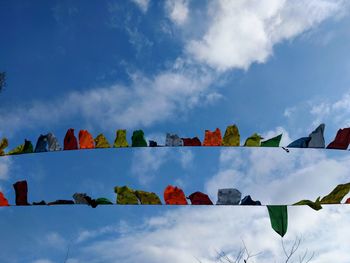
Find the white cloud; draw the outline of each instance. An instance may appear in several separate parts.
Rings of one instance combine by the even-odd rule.
[[[207,89],[212,80],[210,75],[205,72],[197,72],[194,70],[188,70],[184,72],[173,71],[169,70],[159,74],[153,78],[147,78],[140,74],[135,74],[131,75],[132,81],[130,86],[116,85],[103,88],[93,89],[83,92],[72,92],[63,98],[49,102],[43,102],[39,101],[26,106],[20,107],[10,110],[2,111],[0,115],[0,122],[8,124],[2,128],[3,133],[11,134],[23,128],[33,128],[51,130],[55,124],[63,120],[67,120],[79,117],[87,125],[107,129],[118,127],[130,128],[150,126],[156,122],[173,118],[175,114],[183,113],[201,104],[201,98],[205,98]]]
[[[168,162],[179,162],[183,169],[189,169],[191,164],[194,159],[194,155],[192,151],[188,149],[183,149],[179,148],[175,151],[172,151],[168,148],[157,148],[147,147],[149,148],[139,149],[133,154],[131,172],[136,175],[139,181],[142,185],[146,185],[153,181],[157,172],[159,171],[162,166]],[[181,183],[180,179],[177,181]]]
[[[350,160],[350,158],[346,153],[335,159],[327,158],[326,152],[310,149],[306,150],[294,149],[287,153],[280,149],[269,149],[262,148],[258,149],[246,149],[239,152],[234,149],[225,149],[221,151],[220,160],[220,168],[216,175],[206,182],[205,189],[214,201],[217,199],[217,189],[221,188],[234,187],[239,189],[243,195],[250,195],[266,204],[291,204],[303,199],[309,199],[313,200],[322,195],[327,195],[338,183],[347,183],[349,180],[347,176],[350,172],[347,164]],[[292,192],[287,189],[294,189]]]
[[[335,136],[337,129],[348,127],[350,126],[350,120],[349,116],[350,112],[350,92],[346,92],[337,99],[332,101],[329,99],[311,99],[285,109],[284,116],[286,117],[289,129],[293,130],[293,134],[303,136],[307,135],[321,123],[326,123],[326,130],[325,134],[326,140],[332,140]]]
[[[47,234],[46,235],[43,240],[40,240],[41,243],[47,245],[45,246],[50,246],[60,250],[66,250],[67,248],[67,242],[59,233],[55,232],[51,232]]]
[[[242,239],[251,253],[264,252],[251,262],[281,262],[284,257],[278,236],[271,228],[267,212],[265,207],[253,207],[249,208],[239,207],[187,207],[173,210],[157,217],[152,217],[144,222],[141,227],[137,227],[138,231],[133,231],[117,237],[101,238],[92,242],[86,243],[79,249],[80,253],[76,253],[75,257],[83,260],[89,258],[89,262],[115,262],[116,257],[120,262],[144,262],[161,263],[166,258],[168,263],[179,262],[195,262],[196,257],[203,262],[215,262],[216,251],[224,251],[231,256],[235,255],[242,244]],[[304,237],[303,242],[296,256],[303,254],[306,249],[316,254],[314,262],[327,262],[326,258],[350,258],[346,239],[349,233],[346,219],[350,214],[350,210],[346,208],[333,208],[329,207],[317,212],[305,207],[289,209],[289,228],[284,240],[287,246],[302,232]],[[319,240],[333,240],[332,244],[319,242]]]
[[[169,149],[165,148],[156,148],[158,149],[150,148],[143,148],[145,149],[140,149],[133,154],[133,158],[131,171],[137,176],[140,183],[144,185],[148,183],[154,179],[156,173],[159,169],[168,159]]]
[[[154,216],[144,220],[141,224],[128,226],[122,235],[116,235],[116,228],[112,228],[107,231],[97,229],[94,233],[102,233],[97,240],[94,235],[85,239],[85,243],[78,251],[76,257],[82,260],[89,258],[90,262],[114,262],[116,258],[123,262],[164,262],[165,257],[169,263],[176,262],[194,262],[199,258],[203,263],[210,262],[215,262],[216,251],[224,251],[233,257],[242,244],[243,239],[251,253],[264,252],[251,262],[283,262],[284,255],[280,243],[280,238],[271,228],[266,207],[193,207],[175,208],[158,216]],[[316,150],[306,150],[292,151],[288,154],[277,149],[225,149],[221,151],[219,172],[209,180],[206,187],[208,192],[216,191],[219,186],[235,186],[245,194],[252,194],[253,199],[258,198],[264,203],[289,203],[304,198],[314,199],[319,195],[324,195],[330,192],[336,184],[347,182],[350,169],[348,165],[350,158],[345,154],[340,154],[333,158],[327,157],[326,153]],[[296,256],[301,255],[307,250],[316,254],[313,262],[324,263],[336,258],[345,263],[350,256],[347,244],[347,238],[350,233],[347,219],[350,215],[350,206],[342,206],[326,206],[321,210],[316,212],[308,207],[289,207],[289,222],[288,231],[284,239],[287,246],[298,236],[303,235],[303,242]],[[318,242],[321,240],[332,240],[332,242]],[[102,237],[108,234],[108,238]]]
[[[193,163],[194,159],[194,155],[192,151],[188,149],[181,149],[180,147],[179,151],[180,157],[180,162],[183,169],[187,169]]]
[[[9,174],[11,163],[11,159],[7,157],[0,157],[0,181],[3,180],[8,180],[9,178]]]
[[[146,13],[148,9],[150,1],[151,0],[130,0],[138,6],[143,13]]]
[[[347,2],[341,0],[337,1],[324,0],[320,1],[288,1],[282,0],[260,1],[237,1],[222,0],[213,2],[208,5],[207,17],[202,20],[210,20],[208,30],[198,39],[192,39],[187,42],[186,48],[189,54],[201,63],[205,63],[218,70],[223,71],[236,68],[241,68],[246,69],[253,63],[264,63],[272,53],[274,45],[284,40],[291,39],[308,30],[315,27],[323,21],[328,18],[343,12],[342,9]]]
[[[181,25],[185,24],[188,18],[189,13],[188,2],[187,0],[167,0],[165,4],[165,8],[167,12],[169,17],[175,24],[180,25]]]

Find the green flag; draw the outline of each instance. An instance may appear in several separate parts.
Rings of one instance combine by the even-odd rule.
[[[283,205],[268,205],[267,207],[269,214],[271,225],[274,230],[282,237],[286,234],[288,225],[288,217],[287,206]]]
[[[262,141],[261,143],[261,147],[279,147],[280,142],[282,137],[282,134],[281,134],[277,136],[272,138],[265,141]]]

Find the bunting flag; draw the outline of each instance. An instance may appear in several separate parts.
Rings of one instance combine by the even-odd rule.
[[[244,146],[251,147],[259,147],[261,143],[261,139],[262,139],[264,138],[259,135],[260,134],[254,133],[253,135],[246,139]]]
[[[108,141],[105,136],[102,133],[98,135],[94,140],[95,144],[95,148],[109,148],[111,147]]]
[[[269,205],[267,207],[270,219],[270,222],[273,229],[282,237],[286,234],[288,226],[288,215],[287,206],[283,205]]]
[[[287,231],[288,225],[288,205],[262,205],[260,201],[254,201],[249,194],[241,200],[241,192],[233,188],[228,188],[224,189],[218,189],[218,200],[216,205],[247,206],[266,206],[267,208],[272,229],[283,238]],[[139,190],[134,190],[126,186],[116,186],[113,191],[117,194],[116,205],[162,205],[162,202],[156,193]],[[330,193],[322,198],[318,197],[315,202],[308,200],[302,200],[292,205],[306,205],[316,210],[322,209],[322,205],[339,205],[344,197],[350,192],[350,183],[337,185]],[[72,196],[74,200],[59,199],[55,201],[46,203],[44,200],[32,203],[33,206],[41,206],[46,205],[50,206],[57,205],[88,205],[95,209],[99,205],[114,205],[111,201],[104,197],[93,199],[85,193],[76,193]],[[186,205],[188,204],[184,193],[182,189],[175,186],[168,185],[164,191],[164,199],[166,205]],[[16,206],[28,206],[32,205],[28,201],[28,187],[27,183],[24,179],[13,184],[16,196]],[[187,197],[191,201],[191,205],[214,205],[207,194],[197,191]],[[7,200],[2,192],[0,192],[0,207],[10,206]],[[350,204],[350,198],[348,198],[344,204]]]
[[[272,138],[265,141],[262,141],[260,146],[263,147],[279,147],[280,142],[282,137],[282,134],[281,134],[277,136]]]
[[[116,131],[116,138],[114,142],[114,147],[127,147],[129,146],[126,138],[126,130],[124,130],[120,129]]]
[[[257,133],[255,133],[246,139],[244,144],[240,146],[240,134],[237,125],[228,125],[225,131],[224,137],[222,138],[220,129],[216,127],[215,131],[205,130],[203,144],[198,137],[188,138],[186,137],[182,138],[176,134],[166,133],[165,145],[159,145],[156,141],[150,140],[147,144],[143,130],[134,130],[131,139],[131,147],[169,147],[178,146],[182,147],[193,146],[200,146],[204,147],[209,146],[236,147],[280,147],[280,143],[282,138],[282,133],[276,136],[263,141],[263,137]],[[9,146],[9,142],[7,138],[2,138],[0,142],[0,156],[24,154],[29,153],[37,153],[57,151],[62,151],[57,139],[52,133],[45,134],[40,134],[38,138],[34,149],[30,140],[25,139],[24,143],[5,153],[5,149]],[[105,136],[101,133],[94,139],[90,133],[86,130],[79,130],[79,141],[74,134],[74,129],[70,127],[65,135],[63,145],[63,150],[93,149],[96,148],[110,148],[111,146]],[[324,138],[325,124],[321,124],[306,137],[302,137],[292,142],[286,147],[282,147],[288,154],[289,150],[285,148],[325,148],[325,140]],[[350,142],[350,128],[339,129],[334,140],[325,149],[331,149],[346,150]],[[116,136],[113,147],[117,148],[130,146],[127,139],[127,131],[123,129],[116,130]]]
[[[348,184],[340,184],[335,187],[329,194],[325,196],[320,200],[320,197],[317,198],[315,202],[308,200],[302,200],[294,204],[295,205],[307,205],[313,209],[317,211],[321,209],[322,209],[322,204],[340,204],[343,198],[349,193],[350,189],[350,183],[346,183]]]
[[[224,146],[240,146],[240,136],[238,128],[236,125],[230,125],[232,126],[227,126],[224,136],[222,144]]]
[[[313,209],[317,211],[321,209],[322,209],[322,207],[320,201],[320,197],[318,197],[315,202],[308,200],[302,200],[294,204],[295,205],[306,205]]]

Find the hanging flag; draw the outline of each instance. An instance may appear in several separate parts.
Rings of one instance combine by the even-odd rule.
[[[185,194],[184,194],[183,190],[175,186],[168,185],[164,191],[164,199],[166,204],[169,205],[186,205],[188,204],[186,198]]]
[[[341,184],[337,185],[335,189],[333,189],[331,193],[326,196],[323,197],[320,202],[322,204],[340,204],[343,198],[349,193],[350,189],[350,183],[346,183],[348,184]]]
[[[173,134],[167,133],[166,135],[165,146],[171,147],[176,146],[174,147],[179,146],[183,146],[183,141],[177,134]]]
[[[236,125],[230,125],[232,126],[227,126],[224,136],[222,144],[224,146],[240,146],[240,136],[238,128]]]
[[[205,130],[205,137],[203,142],[203,146],[221,146],[222,144],[222,139],[221,132],[219,128],[216,128],[215,131]]]
[[[144,137],[144,132],[141,130],[137,130],[133,132],[132,139],[132,147],[147,147],[147,143]]]
[[[190,199],[192,205],[213,205],[212,201],[210,200],[209,196],[201,192],[197,192],[199,191],[195,192],[190,195],[189,195],[188,199]]]
[[[156,141],[150,140],[149,141],[149,147],[158,147],[158,145]]]
[[[15,191],[16,197],[16,205],[23,206],[30,205],[28,202],[27,196],[28,194],[28,188],[27,181],[23,180],[25,181],[19,181],[14,184],[13,185]]]
[[[257,200],[257,201],[252,200],[251,196],[249,195],[248,195],[244,197],[241,201],[240,205],[261,205],[261,202]]]
[[[46,152],[48,151],[47,146],[48,146],[48,142],[47,135],[45,135],[41,134],[38,138],[35,148],[34,152]]]
[[[47,134],[48,146],[48,150],[51,151],[61,151],[62,149],[57,139],[53,133],[49,133]]]
[[[115,139],[113,147],[127,147],[129,146],[126,138],[126,130],[124,129],[120,129],[116,131],[116,139]]]
[[[311,148],[325,148],[325,141],[324,136],[325,124],[321,124],[308,136],[311,138],[308,144],[308,147]]]
[[[240,191],[236,189],[232,188],[228,188],[224,189],[218,189],[218,199],[216,205],[239,205],[239,204],[241,200],[241,195],[242,195]]]
[[[345,150],[347,149],[350,142],[350,128],[346,128],[342,129],[339,129],[334,140],[327,146],[327,149],[340,149]]]
[[[5,206],[9,206],[8,200],[7,200],[2,192],[0,192],[0,207]]]
[[[110,145],[108,141],[105,136],[102,133],[100,134],[94,139],[95,143],[95,148],[110,148]]]
[[[294,141],[287,146],[287,148],[308,148],[309,141],[312,139],[309,137],[303,137],[301,138],[300,138]]]
[[[277,136],[272,138],[265,141],[262,141],[260,146],[263,147],[279,147],[280,142],[282,137],[282,134],[281,134]]]
[[[271,225],[274,230],[282,237],[286,234],[288,225],[288,217],[287,206],[283,205],[268,205],[267,207],[269,214]]]
[[[71,128],[67,130],[64,140],[64,150],[74,150],[78,149],[78,144],[77,139],[74,134],[74,130],[75,129]]]
[[[117,195],[117,199],[116,203],[118,204],[127,205],[137,205],[139,204],[137,196],[135,195],[135,191],[132,189],[126,186],[122,186],[124,187],[115,187],[114,190]]]
[[[253,135],[246,139],[244,146],[251,147],[259,147],[260,145],[261,139],[262,139],[264,138],[259,135],[260,134],[254,133]]]
[[[91,134],[86,130],[80,130],[79,133],[79,143],[80,149],[91,149],[95,148],[94,141],[94,140]]]
[[[307,205],[311,208],[317,211],[321,209],[322,209],[322,207],[320,201],[320,197],[318,197],[315,202],[314,202],[310,200],[302,200],[292,205]]]
[[[142,205],[160,205],[162,204],[160,199],[156,194],[152,192],[149,192],[138,190],[134,192],[136,196],[139,200]]]
[[[202,145],[200,139],[198,137],[195,137],[191,138],[180,138],[183,140],[184,146],[200,146]]]

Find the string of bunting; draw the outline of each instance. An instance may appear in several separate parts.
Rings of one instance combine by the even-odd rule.
[[[218,199],[215,205],[236,206],[266,206],[268,211],[272,228],[282,237],[286,234],[288,223],[288,206],[297,206],[306,205],[315,210],[321,210],[323,205],[331,205],[350,204],[350,198],[347,199],[345,203],[340,203],[350,191],[350,183],[337,185],[330,193],[322,198],[318,197],[316,201],[302,200],[291,205],[262,205],[260,201],[254,201],[249,194],[242,199],[242,195],[240,191],[234,188],[218,189]],[[163,205],[157,193],[131,189],[127,186],[116,186],[113,191],[117,194],[116,205]],[[188,205],[188,198],[191,205],[214,205],[207,194],[197,191],[186,197],[182,189],[175,186],[168,185],[164,191],[164,200],[166,205]],[[40,201],[31,203],[35,206],[47,205],[51,206],[56,205],[65,205],[84,204],[95,208],[99,205],[113,205],[113,202],[104,197],[93,199],[85,193],[76,193],[72,196],[74,200],[63,200],[61,199],[51,202]],[[16,206],[29,206],[31,205],[28,201],[28,185],[26,180],[17,182],[13,185],[16,197]],[[2,192],[0,192],[0,206],[6,207],[10,205]]]
[[[134,130],[131,139],[131,146],[127,140],[127,131],[123,129],[116,130],[116,137],[112,146],[102,133],[94,138],[87,130],[80,130],[77,140],[73,128],[68,129],[63,142],[63,150],[71,150],[86,149],[120,147],[152,147],[197,146],[231,146],[236,147],[240,146],[240,134],[237,125],[228,125],[223,137],[219,128],[217,128],[213,131],[205,130],[204,139],[202,143],[198,137],[188,138],[181,138],[177,135],[168,133],[166,135],[165,145],[160,145],[155,141],[150,140],[147,144],[143,130]],[[24,143],[5,153],[5,149],[9,146],[8,138],[3,138],[0,142],[0,156],[44,152],[61,151],[62,149],[57,139],[53,133],[49,133],[45,135],[41,134],[37,140],[35,148],[30,140],[25,139]],[[300,138],[294,141],[287,146],[282,148],[287,152],[289,152],[288,148],[325,148],[325,141],[324,136],[325,124],[321,124],[307,136]],[[242,146],[247,147],[279,147],[282,136],[281,134],[263,141],[263,137],[257,133],[255,133],[247,138]],[[346,150],[350,143],[350,128],[344,128],[338,130],[334,140],[328,144],[327,149],[333,149]]]

